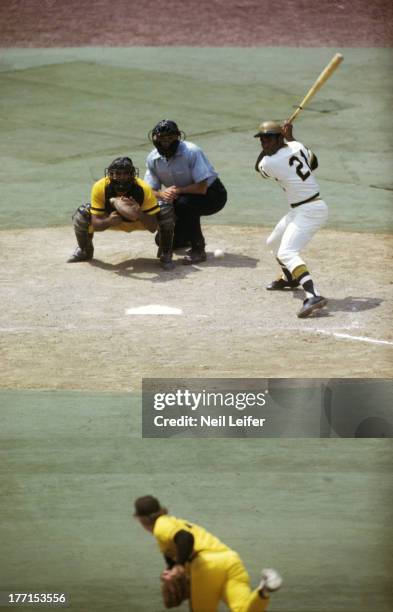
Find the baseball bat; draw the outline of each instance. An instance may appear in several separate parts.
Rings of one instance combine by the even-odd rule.
[[[343,60],[343,55],[337,52],[318,77],[307,93],[303,100],[290,117],[287,121],[288,123],[292,123],[301,111],[310,100],[324,84],[330,77],[340,64]]]

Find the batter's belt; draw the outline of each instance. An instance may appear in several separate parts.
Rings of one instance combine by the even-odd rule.
[[[320,199],[319,195],[320,196],[319,192],[318,192],[311,197],[305,200],[296,203],[290,204],[291,208],[295,208],[303,204],[318,200]]]

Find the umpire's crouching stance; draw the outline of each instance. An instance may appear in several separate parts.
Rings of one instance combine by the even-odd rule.
[[[227,193],[214,168],[200,147],[193,143],[185,140],[185,135],[172,120],[164,119],[155,125],[149,136],[155,148],[148,155],[146,161],[147,168],[144,179],[152,188],[159,202],[162,215],[169,214],[174,215],[176,219],[174,228],[173,245],[174,249],[191,246],[182,262],[187,265],[199,263],[206,260],[205,241],[201,227],[201,216],[209,216],[217,213],[224,207],[227,201]],[[162,228],[160,224],[159,239],[160,245],[162,240]]]
[[[94,254],[93,237],[95,231],[103,231],[111,229],[129,232],[137,230],[147,230],[154,233],[160,226],[161,246],[161,264],[164,269],[172,269],[172,239],[174,224],[174,214],[169,219],[167,214],[162,215],[155,196],[147,183],[136,176],[136,170],[130,158],[126,157],[118,157],[106,169],[105,176],[92,185],[91,202],[79,207],[73,216],[73,224],[78,246],[67,262],[71,263],[91,260]],[[167,237],[168,244],[164,243]]]
[[[273,569],[263,570],[260,584],[255,590],[251,589],[249,576],[238,554],[223,543],[215,536],[196,524],[168,515],[167,509],[161,506],[157,499],[149,495],[136,499],[135,504],[135,516],[143,527],[154,535],[163,554],[168,568],[161,574],[162,592],[164,604],[167,608],[179,606],[185,599],[190,599],[190,607],[193,612],[216,612],[220,601],[224,601],[232,612],[264,612],[268,607],[271,593],[281,588],[282,580],[279,574]]]

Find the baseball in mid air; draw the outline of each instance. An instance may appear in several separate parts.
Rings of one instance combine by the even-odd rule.
[[[224,256],[224,251],[222,249],[216,248],[214,252],[214,257],[217,258],[223,258]]]

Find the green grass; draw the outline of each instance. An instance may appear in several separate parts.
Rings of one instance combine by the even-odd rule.
[[[91,186],[116,155],[131,154],[143,177],[145,158],[150,149],[146,134],[160,118],[174,118],[191,139],[202,146],[217,169],[229,192],[229,202],[225,209],[206,222],[272,225],[286,210],[285,198],[277,185],[261,180],[253,169],[260,143],[251,137],[262,118],[283,119],[289,115],[332,55],[331,49],[268,49],[78,48],[66,49],[3,50],[0,71],[2,118],[0,122],[0,153],[2,160],[3,199],[7,203],[2,218],[2,229],[70,224],[70,215],[79,204],[89,200]],[[392,158],[390,107],[392,52],[387,49],[344,49],[344,62],[299,118],[294,134],[315,150],[321,163],[317,174],[323,196],[330,205],[330,227],[363,231],[391,231],[393,223],[391,166]]]
[[[154,612],[161,610],[158,577],[163,562],[153,538],[132,519],[132,502],[138,495],[155,494],[173,513],[204,525],[241,554],[255,584],[262,566],[275,566],[285,575],[285,587],[275,600],[274,609],[278,612],[389,612],[390,563],[392,552],[391,501],[390,486],[392,445],[390,440],[141,440],[139,395],[82,393],[61,391],[36,392],[2,391],[1,496],[0,508],[2,552],[0,565],[1,589],[63,589],[72,596],[72,611]]]

